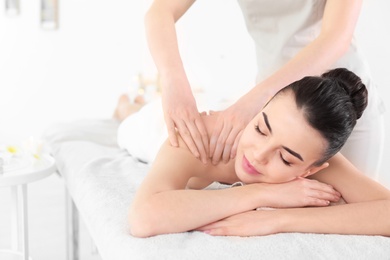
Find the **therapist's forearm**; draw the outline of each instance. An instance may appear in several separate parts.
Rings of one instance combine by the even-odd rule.
[[[180,56],[175,26],[175,23],[179,17],[175,17],[171,10],[166,7],[165,5],[156,3],[152,6],[145,16],[145,25],[147,41],[151,55],[163,81],[165,81],[162,87],[168,87],[174,85],[185,85],[189,86],[182,61]]]
[[[304,48],[293,58],[273,74],[261,82],[247,94],[250,95],[264,95],[271,97],[281,89],[295,81],[299,80],[306,76],[317,76],[330,69],[333,64],[346,52],[346,43],[339,39],[334,39],[334,37],[326,36],[320,36]]]
[[[280,223],[282,223],[279,232],[321,233],[344,234],[371,235],[377,235],[390,236],[390,200],[380,200],[368,202],[357,203],[326,207],[327,208],[313,208],[287,209],[280,213],[279,217],[282,219]]]

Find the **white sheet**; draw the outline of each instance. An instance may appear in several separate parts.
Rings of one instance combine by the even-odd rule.
[[[146,239],[134,238],[127,233],[128,227],[126,219],[128,208],[143,177],[148,170],[148,166],[136,160],[125,151],[120,149],[112,141],[116,139],[115,132],[118,126],[116,122],[108,120],[74,122],[66,127],[54,127],[47,132],[46,139],[50,144],[60,172],[65,178],[66,184],[72,197],[84,220],[103,260],[156,259],[182,260],[187,259],[217,259],[232,260],[243,259],[247,260],[254,259],[390,259],[390,238],[378,236],[333,235],[288,233],[259,237],[242,238],[238,237],[214,237],[198,232],[162,235]]]
[[[152,162],[157,154],[159,149],[168,136],[165,124],[162,110],[161,99],[156,99],[141,108],[138,112],[128,117],[119,125],[117,138],[119,147],[128,151],[128,153],[144,162]]]

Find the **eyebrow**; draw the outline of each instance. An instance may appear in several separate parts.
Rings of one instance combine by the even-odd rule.
[[[304,161],[301,155],[298,153],[294,151],[287,147],[283,146],[282,146],[285,150],[302,161]]]
[[[263,112],[262,113],[263,117],[266,125],[271,134],[272,134],[272,129],[270,125],[268,120],[268,116]]]
[[[298,153],[294,151],[287,147],[283,146],[282,146],[285,150],[302,161],[304,161],[301,155]],[[270,125],[268,120],[268,116],[263,112],[262,113],[263,117],[266,125],[271,134],[272,134],[272,129]]]

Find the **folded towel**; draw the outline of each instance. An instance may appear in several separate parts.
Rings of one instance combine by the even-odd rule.
[[[164,120],[162,108],[161,99],[155,99],[141,108],[138,112],[131,115],[124,120],[120,125],[118,129],[117,139],[119,147],[126,150],[130,154],[141,161],[149,163],[149,162],[153,161],[159,149],[168,136]]]

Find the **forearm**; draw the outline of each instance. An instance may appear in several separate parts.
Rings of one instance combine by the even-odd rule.
[[[288,62],[271,76],[261,83],[257,91],[264,87],[271,92],[271,96],[279,90],[289,84],[305,76],[318,75],[330,69],[335,62],[346,53],[350,46],[362,5],[362,0],[346,0],[344,1],[332,0],[327,1],[322,20],[321,30],[318,36],[311,43],[304,47]]]
[[[267,97],[271,97],[281,89],[293,82],[306,76],[319,75],[331,68],[331,67],[345,52],[349,43],[345,40],[326,35],[327,36],[320,36],[300,51],[290,60],[268,78],[261,82],[252,90],[250,94],[257,94],[266,95]]]
[[[348,204],[323,208],[312,208],[288,209],[280,211],[279,216],[282,220],[278,223],[282,223],[279,232],[292,232],[315,233],[353,234],[360,235],[379,235],[390,236],[390,200],[380,200],[376,201]]]
[[[138,236],[151,236],[159,234],[182,232],[192,230],[198,227],[232,215],[253,209],[262,205],[261,203],[267,204],[267,199],[266,192],[259,192],[259,184],[219,190],[178,190],[166,191],[151,195],[146,199],[140,199],[133,204],[130,214],[130,218],[132,234]]]
[[[163,87],[170,86],[175,83],[179,85],[189,85],[182,62],[179,51],[175,25],[176,20],[178,19],[164,4],[154,4],[150,9],[145,16],[145,26],[147,41],[151,55],[163,81]]]

